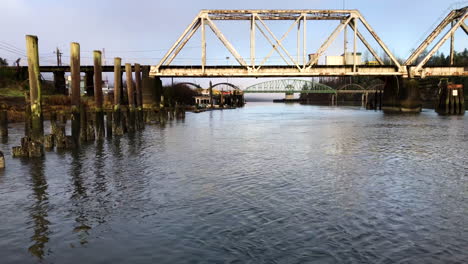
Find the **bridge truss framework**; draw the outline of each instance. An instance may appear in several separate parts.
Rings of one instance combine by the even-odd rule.
[[[202,10],[196,17],[157,65],[151,67],[150,75],[161,77],[274,77],[335,76],[386,76],[390,75],[408,77],[442,76],[468,76],[468,67],[423,67],[427,62],[448,39],[452,39],[452,55],[454,32],[461,27],[468,35],[468,28],[464,22],[468,17],[468,7],[457,10],[453,10],[417,49],[404,64],[400,63],[364,18],[359,11],[355,10]],[[333,66],[317,65],[319,59],[342,31],[349,27],[354,31],[353,65]],[[216,20],[223,21],[234,21],[245,20],[250,21],[250,59],[243,58],[216,25]],[[340,22],[335,29],[317,51],[311,59],[307,59],[307,45],[306,47],[307,22],[311,20],[336,20]],[[210,28],[239,64],[236,66],[211,66],[206,64],[206,27]],[[199,65],[189,66],[176,66],[171,63],[199,29],[201,33],[201,60]],[[378,62],[379,66],[356,65],[357,43],[358,37]],[[384,65],[383,61],[358,29],[359,21],[389,58],[393,65]],[[282,43],[295,26],[303,29],[297,31],[297,56],[295,59]],[[266,39],[271,46],[268,55],[259,61],[256,55],[256,39],[257,31]],[[280,37],[275,35],[265,22],[269,20],[282,21],[293,21],[288,30]],[[424,58],[418,65],[412,65],[416,60],[441,33],[444,28],[451,23],[451,28]],[[273,66],[265,64],[275,52],[280,56],[285,64]]]

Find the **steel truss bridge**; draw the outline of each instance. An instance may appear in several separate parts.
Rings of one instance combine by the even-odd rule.
[[[452,10],[404,63],[400,63],[358,10],[203,10],[198,14],[157,65],[151,67],[150,75],[155,77],[282,77],[327,76],[400,76],[409,78],[432,76],[468,76],[468,66],[453,66],[454,50],[454,32],[460,28],[468,35],[468,27],[465,22],[468,17],[468,6],[460,9]],[[319,60],[342,31],[346,31],[349,27],[354,33],[353,51],[354,60],[352,65],[334,66],[317,65]],[[250,58],[242,57],[234,45],[230,42],[216,25],[215,21],[250,21]],[[340,22],[326,40],[314,54],[312,58],[307,58],[307,22],[316,20],[334,20]],[[211,66],[206,63],[207,44],[206,37],[206,27],[211,30],[235,59],[238,64],[233,66]],[[187,43],[199,30],[201,34],[201,62],[197,65],[174,65],[173,61],[184,48]],[[431,67],[425,65],[448,39],[451,39],[451,66],[441,67]],[[379,65],[375,66],[356,64],[358,38],[377,61]],[[281,36],[276,36],[268,26],[268,21],[293,21],[288,30]],[[285,48],[283,42],[295,26],[297,29],[297,57],[293,57],[291,51]],[[360,28],[368,32],[390,60],[390,64],[386,65],[382,59],[361,32]],[[282,58],[283,64],[274,66],[267,64],[275,52]],[[256,47],[256,35],[260,35],[270,44],[266,47]],[[257,58],[256,49],[269,49],[268,55],[263,58]],[[424,51],[440,36],[440,40],[423,56]],[[449,31],[442,35],[443,30],[449,26]]]

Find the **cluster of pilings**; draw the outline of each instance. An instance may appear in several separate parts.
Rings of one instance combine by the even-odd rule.
[[[21,145],[12,148],[13,157],[42,157],[46,150],[61,149],[73,149],[84,143],[122,135],[144,129],[146,122],[156,122],[164,125],[168,120],[185,118],[185,109],[179,105],[169,108],[160,108],[160,104],[143,109],[143,99],[142,82],[147,80],[142,80],[142,68],[138,63],[133,66],[127,62],[125,67],[128,104],[123,104],[123,95],[124,91],[121,81],[122,67],[120,58],[114,58],[114,86],[113,103],[111,107],[104,108],[104,98],[102,88],[102,60],[100,51],[93,51],[94,67],[93,78],[94,108],[81,99],[80,53],[80,44],[71,42],[70,68],[71,74],[71,105],[70,110],[63,110],[50,113],[50,134],[44,134],[44,117],[42,109],[42,101],[37,37],[28,35],[26,39],[30,93],[30,101],[25,113],[25,136],[21,140]],[[7,111],[0,111],[0,133],[3,138],[8,135]],[[67,135],[66,130],[68,119],[71,126],[71,135]],[[143,69],[143,76],[147,76],[150,69]],[[135,73],[133,80],[133,68]]]
[[[442,79],[439,84],[436,103],[435,108],[436,112],[443,115],[463,115],[465,112],[465,102],[463,85],[457,84],[449,83],[447,79]]]

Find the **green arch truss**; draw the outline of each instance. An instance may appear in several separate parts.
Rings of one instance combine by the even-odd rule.
[[[311,93],[328,94],[332,94],[336,93],[336,90],[326,85],[316,82],[298,79],[280,79],[260,83],[250,86],[243,90],[244,93],[285,93],[289,94],[296,93]]]

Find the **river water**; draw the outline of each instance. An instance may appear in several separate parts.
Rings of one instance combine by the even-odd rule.
[[[187,114],[185,121],[172,122],[163,127],[153,125],[138,133],[84,146],[79,150],[47,153],[45,158],[31,161],[10,158],[11,147],[19,142],[23,125],[11,125],[9,142],[0,145],[6,156],[7,168],[0,173],[0,263],[465,263],[468,258],[468,117],[440,117],[430,109],[418,115],[391,115],[349,107],[340,108],[264,103],[252,103],[240,109]]]

